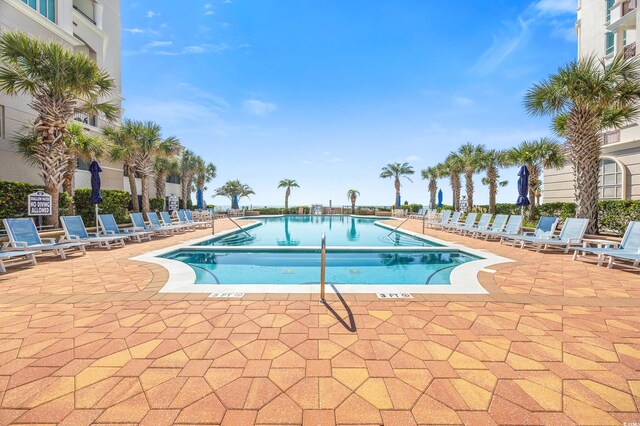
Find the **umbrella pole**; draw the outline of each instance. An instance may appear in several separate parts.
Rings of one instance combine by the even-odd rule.
[[[95,217],[96,229],[96,233],[100,234],[99,233],[99,222],[98,218],[99,212],[98,204],[95,204]]]

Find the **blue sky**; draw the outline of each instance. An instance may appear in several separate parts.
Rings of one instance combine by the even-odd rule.
[[[123,35],[123,89],[125,117],[160,122],[167,136],[176,135],[184,144],[218,166],[218,178],[209,184],[207,203],[228,204],[222,198],[211,199],[212,190],[228,180],[239,179],[257,192],[246,204],[261,205],[283,204],[284,191],[276,188],[280,178],[296,179],[301,187],[293,191],[290,204],[348,204],[346,193],[351,187],[360,190],[362,205],[390,205],[394,201],[393,181],[379,179],[380,168],[389,162],[408,161],[417,170],[413,183],[404,181],[403,201],[428,203],[427,183],[420,178],[419,170],[442,161],[451,150],[468,141],[492,148],[508,148],[524,140],[550,135],[548,119],[528,118],[521,105],[526,89],[575,57],[577,46],[574,30],[576,0],[510,0],[443,2],[412,0],[373,2],[366,0],[224,0],[183,2],[142,0],[121,3]],[[515,169],[501,172],[511,183],[498,194],[498,202],[515,201]],[[476,184],[476,203],[487,203],[488,195],[478,176]],[[440,181],[446,203],[452,201],[448,181]]]

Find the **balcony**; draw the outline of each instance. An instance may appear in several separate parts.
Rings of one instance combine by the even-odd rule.
[[[636,43],[634,42],[624,47],[624,57],[625,59],[629,59],[635,56],[636,54]]]
[[[84,113],[78,112],[77,111],[74,115],[74,121],[80,122],[86,125],[97,127],[97,117],[95,116],[91,116]]]
[[[637,0],[627,0],[622,3],[622,15],[623,17],[635,10],[637,7]]]
[[[620,130],[617,130],[613,131],[604,133],[603,138],[603,145],[608,145],[620,142]]]
[[[73,0],[73,8],[76,13],[97,27],[97,28],[102,30],[103,22],[103,5],[97,1],[87,0]]]
[[[96,24],[95,20],[76,5],[74,3],[73,8],[75,10],[81,15],[95,25]]]

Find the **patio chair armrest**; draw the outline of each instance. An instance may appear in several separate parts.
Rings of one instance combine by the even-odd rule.
[[[43,243],[54,244],[57,242],[55,238],[41,238],[41,240]]]
[[[100,233],[98,232],[87,232],[87,235],[91,237],[100,237]],[[108,230],[107,233],[109,232]]]
[[[28,249],[28,244],[25,242],[21,242],[17,241],[19,242],[7,242],[3,243],[3,248],[7,249],[8,250],[21,250]]]
[[[79,237],[74,235],[68,237],[64,236],[60,238],[59,242],[79,242],[81,241]],[[55,243],[55,240],[54,241]]]

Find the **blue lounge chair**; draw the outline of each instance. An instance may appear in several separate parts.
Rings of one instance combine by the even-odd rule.
[[[109,236],[116,235],[124,237],[128,239],[138,241],[136,242],[141,242],[144,240],[150,240],[152,233],[147,231],[142,231],[136,230],[132,228],[127,228],[121,229],[119,228],[113,215],[111,214],[101,214],[99,217],[99,221],[102,228],[105,234]]]
[[[6,266],[12,266],[16,265],[27,264],[36,265],[37,263],[35,256],[40,251],[26,250],[17,250],[13,251],[0,252],[0,273],[7,273]]]
[[[465,219],[465,221],[459,224],[453,224],[445,229],[455,233],[461,232],[465,228],[473,228],[475,224],[477,216],[477,213],[468,213]]]
[[[160,212],[160,217],[164,226],[171,226],[175,227],[179,229],[184,229],[192,231],[196,229],[195,228],[192,224],[177,222],[173,222],[170,215],[168,211],[162,211],[164,212]]]
[[[435,226],[444,224],[448,223],[452,212],[449,210],[444,210],[441,212],[441,216],[440,220],[434,221],[428,221],[424,223],[426,227],[435,227]]]
[[[481,236],[486,232],[504,232],[505,227],[507,223],[509,216],[504,214],[496,215],[492,223],[484,229],[479,227],[472,232],[471,231],[471,236],[474,238]]]
[[[180,226],[166,225],[161,222],[156,212],[148,212],[147,217],[150,223],[151,227],[158,230],[164,230],[168,232],[175,233],[179,233],[185,231],[184,227]]]
[[[593,248],[589,247],[575,247],[575,251],[573,256],[573,260],[576,260],[579,254],[595,254],[598,258],[598,265],[602,265],[607,255],[610,259],[610,264],[613,265],[613,260],[611,257],[616,257],[628,260],[627,256],[639,255],[637,254],[640,249],[640,221],[634,221],[630,222],[620,243],[614,242],[613,241],[606,247]]]
[[[502,235],[499,243],[511,242],[513,246],[523,237],[547,238],[551,238],[553,236],[559,220],[555,217],[544,216],[539,219],[538,223],[534,232],[527,232],[517,235]]]
[[[117,246],[124,247],[125,243],[123,236],[100,236],[99,233],[93,233],[89,234],[86,229],[82,219],[80,216],[61,216],[61,220],[65,234],[65,241],[74,242],[82,242],[111,250],[111,248]]]
[[[535,247],[538,253],[544,246],[544,249],[551,248],[557,248],[564,249],[564,253],[568,253],[572,245],[581,243],[587,228],[589,222],[588,219],[572,218],[567,218],[558,237],[552,235],[543,237],[532,237],[524,236],[517,239],[517,243],[519,243],[521,248],[528,246]]]
[[[68,243],[58,242],[53,238],[40,238],[34,222],[31,218],[16,218],[14,219],[2,219],[9,238],[9,242],[5,244],[5,249],[9,251],[19,251],[32,250],[44,252],[49,252],[66,260],[66,252],[78,251],[86,255],[85,243],[81,242],[72,242]]]
[[[188,211],[186,210],[179,210],[177,211],[177,215],[179,222],[179,224],[188,225],[189,225],[195,228],[201,228],[206,227],[210,224],[207,222],[197,222],[189,219],[186,213]]]
[[[460,212],[453,212],[453,213],[449,222],[444,222],[440,224],[436,224],[435,223],[434,228],[439,229],[437,228],[442,229],[458,224],[462,213]]]
[[[146,224],[145,222],[142,213],[130,213],[130,219],[131,217],[133,227],[131,228],[135,231],[145,231],[150,232],[157,236],[157,235],[164,236],[168,236],[172,234],[171,230],[160,227],[154,227],[152,223]]]
[[[485,238],[487,240],[494,238],[501,238],[508,237],[516,235],[519,235],[522,227],[523,217],[522,215],[511,215],[508,221],[503,230],[499,231],[497,229],[493,229],[486,231],[480,232]]]
[[[482,214],[480,218],[476,224],[469,227],[465,226],[458,231],[463,235],[468,234],[472,234],[478,230],[484,230],[488,229],[493,215],[489,213],[484,213],[486,214]]]
[[[207,227],[211,226],[211,222],[209,221],[198,221],[194,220],[192,213],[190,210],[184,210],[184,213],[186,216],[187,221],[197,226]]]

